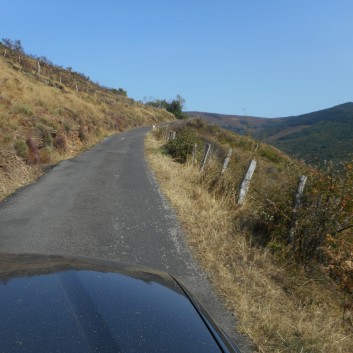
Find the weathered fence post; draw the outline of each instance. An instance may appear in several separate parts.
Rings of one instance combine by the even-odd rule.
[[[195,164],[196,160],[197,147],[197,143],[195,143],[193,147],[192,156],[192,164]]]
[[[38,68],[37,72],[38,70],[38,75],[42,74],[41,73],[41,68],[39,60],[37,63]]]
[[[167,140],[174,140],[176,137],[176,132],[174,131],[170,131],[169,134],[169,139]]]
[[[292,213],[292,225],[290,230],[289,239],[289,243],[293,246],[294,246],[295,240],[295,232],[297,224],[297,212],[301,205],[301,202],[307,178],[304,174],[299,179],[298,186],[294,201],[294,205]]]
[[[59,83],[62,84],[62,79],[60,75],[59,79]]]
[[[240,188],[239,196],[237,204],[240,205],[242,205],[245,199],[249,186],[251,180],[257,164],[256,160],[251,160],[247,171],[245,176],[242,181]]]
[[[204,168],[210,152],[211,146],[211,144],[206,144],[205,148],[205,152],[202,163],[200,169],[200,171],[203,171]]]
[[[232,149],[230,148],[224,161],[224,162],[221,173],[223,175],[227,168],[232,154]]]

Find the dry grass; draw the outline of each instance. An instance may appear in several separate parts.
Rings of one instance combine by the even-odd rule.
[[[238,210],[228,207],[233,196],[230,192],[228,197],[220,197],[214,192],[209,192],[202,181],[198,169],[189,164],[184,165],[174,162],[160,152],[160,143],[151,134],[146,141],[148,160],[164,192],[175,209],[187,235],[188,242],[200,263],[209,273],[215,287],[230,310],[234,312],[239,319],[239,330],[247,334],[257,346],[259,352],[343,352],[348,353],[353,351],[352,328],[343,322],[341,304],[342,296],[333,284],[320,273],[308,273],[300,268],[284,264],[280,266],[275,262],[270,253],[263,249],[250,246],[251,236],[242,225],[249,215],[247,206]]]
[[[47,165],[55,164],[64,159],[74,156],[100,141],[105,137],[133,127],[149,125],[168,120],[173,120],[173,116],[165,111],[147,107],[126,97],[116,95],[109,90],[80,77],[80,91],[73,88],[77,75],[67,70],[56,68],[48,68],[39,76],[30,69],[30,64],[35,68],[37,64],[35,60],[26,57],[27,64],[25,68],[0,55],[0,201],[18,188],[35,180]],[[26,153],[26,148],[18,149],[29,139],[39,146],[35,156]],[[63,77],[63,84],[58,88],[52,76]],[[56,135],[61,137],[61,144],[53,143]],[[48,76],[44,75],[48,70]]]

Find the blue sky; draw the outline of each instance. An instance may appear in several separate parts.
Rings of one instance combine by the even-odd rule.
[[[146,97],[173,99],[178,93],[186,99],[186,109],[231,114],[246,114],[252,116],[274,117],[294,115],[310,112],[353,100],[353,0],[199,0],[85,0],[25,0],[0,0],[0,38],[20,39],[27,52],[45,56],[55,63],[85,74],[93,80],[110,87],[126,89],[129,96],[137,100],[142,100]]]

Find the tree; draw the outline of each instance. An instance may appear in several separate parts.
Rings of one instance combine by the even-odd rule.
[[[2,38],[2,44],[8,49],[12,50],[17,53],[20,54],[24,54],[24,49],[20,40],[16,40],[12,41],[11,39],[7,38]]]
[[[15,40],[13,43],[13,49],[16,53],[21,54],[25,53],[24,52],[24,49],[20,40]]]
[[[179,95],[177,95],[175,99],[169,102],[164,99],[160,100],[157,99],[146,103],[148,105],[158,108],[162,108],[173,114],[174,114],[177,119],[186,119],[187,115],[182,112],[185,103],[185,99],[184,99]]]
[[[123,96],[127,96],[127,91],[121,88],[117,89],[113,88],[109,88],[109,90],[115,94]]]
[[[5,47],[9,49],[13,49],[13,45],[11,39],[7,38],[2,38],[2,43]]]
[[[185,114],[182,111],[185,100],[179,95],[177,95],[176,99],[170,102],[167,108],[167,111],[171,112],[173,114],[179,119],[183,119],[185,118]]]

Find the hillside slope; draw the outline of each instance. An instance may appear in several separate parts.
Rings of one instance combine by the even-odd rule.
[[[62,160],[73,156],[109,135],[134,127],[154,124],[162,121],[175,120],[174,116],[162,109],[151,108],[136,102],[126,96],[126,92],[121,89],[117,90],[99,86],[83,75],[54,65],[47,60],[31,57],[0,45],[0,200],[14,191],[19,187],[32,181],[42,173],[45,168]]]
[[[195,255],[202,265],[209,273],[215,287],[238,318],[238,329],[250,336],[256,346],[253,352],[352,352],[353,304],[353,272],[352,262],[353,248],[351,223],[353,206],[353,165],[349,166],[344,174],[339,176],[331,170],[320,172],[314,168],[292,159],[272,146],[257,141],[248,136],[241,136],[215,126],[210,126],[199,120],[195,119],[182,125],[158,129],[151,133],[146,143],[150,163],[163,191],[168,197],[180,220]],[[251,159],[257,162],[244,203],[239,206],[240,188]],[[293,201],[298,185],[298,178],[302,175],[308,176],[300,208],[293,212]],[[211,143],[211,152],[204,169],[200,170],[206,143]],[[226,172],[222,172],[226,156],[231,147],[232,151]],[[176,131],[176,139],[168,140],[168,132],[172,129]],[[289,235],[294,234],[293,240]]]
[[[352,151],[351,142],[353,138],[353,103],[346,103],[334,107],[307,114],[282,118],[266,118],[239,116],[194,112],[188,113],[192,116],[198,116],[210,122],[221,126],[241,134],[250,134],[254,137],[260,140],[271,144],[291,155],[304,160],[309,163],[321,163],[326,160],[331,160],[335,162],[340,162],[352,160]]]

